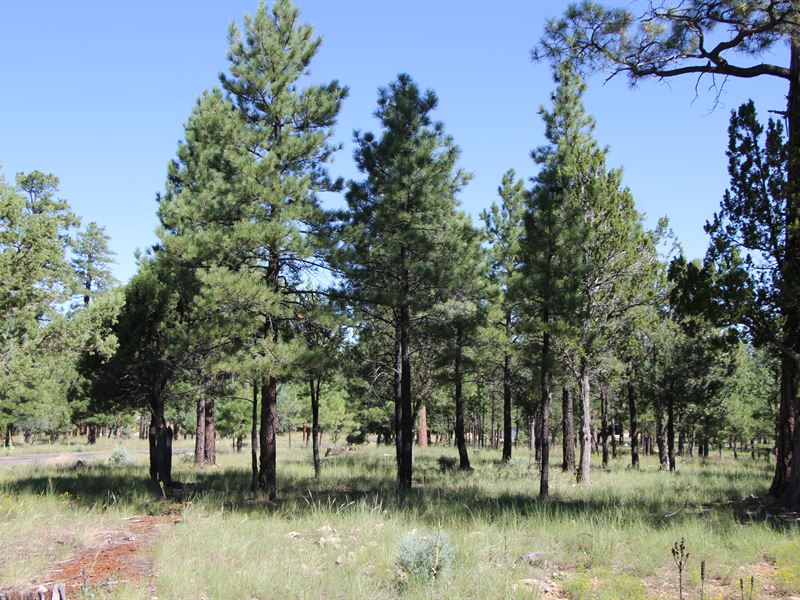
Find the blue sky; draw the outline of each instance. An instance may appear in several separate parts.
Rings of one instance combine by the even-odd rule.
[[[186,120],[199,93],[217,84],[217,74],[226,68],[227,24],[255,10],[256,2],[110,2],[12,2],[0,0],[0,164],[8,181],[19,171],[42,170],[61,177],[61,193],[83,219],[105,225],[117,255],[116,276],[125,282],[135,271],[134,250],[155,242],[155,194],[163,189],[167,162],[173,157]],[[462,150],[461,166],[476,176],[461,196],[462,206],[475,217],[494,200],[501,175],[510,167],[526,178],[537,173],[528,153],[545,141],[538,106],[546,104],[553,86],[547,65],[531,63],[529,53],[541,34],[546,18],[562,13],[566,1],[355,1],[299,0],[301,15],[325,40],[311,67],[313,81],[337,79],[351,88],[336,129],[336,138],[345,145],[330,169],[335,176],[358,177],[352,161],[352,130],[373,130],[377,88],[406,71],[422,86],[435,89],[441,102],[437,114]],[[650,224],[665,214],[689,256],[702,256],[707,244],[702,224],[714,213],[727,183],[725,151],[729,111],[752,96],[764,117],[768,109],[784,109],[784,83],[767,79],[728,81],[715,111],[713,93],[706,90],[710,81],[701,82],[696,100],[694,78],[673,79],[667,83],[644,82],[632,90],[623,78],[604,84],[601,76],[592,79],[584,102],[597,121],[596,138],[610,148],[609,165],[624,167],[625,180]],[[788,50],[779,47],[770,61],[787,63]]]

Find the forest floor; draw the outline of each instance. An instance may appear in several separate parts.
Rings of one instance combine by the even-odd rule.
[[[203,598],[207,599],[456,597],[469,598],[634,599],[679,597],[678,573],[670,549],[683,538],[690,556],[683,574],[684,598],[714,598],[748,598],[752,577],[754,599],[800,597],[800,524],[797,515],[780,515],[760,502],[770,481],[771,465],[745,457],[680,460],[678,474],[659,473],[655,457],[644,457],[640,471],[626,469],[626,455],[613,460],[610,471],[594,471],[592,485],[575,485],[571,475],[559,472],[557,456],[552,461],[551,499],[539,501],[535,464],[521,447],[505,466],[493,450],[470,451],[475,471],[466,474],[446,468],[455,449],[437,446],[416,451],[414,489],[400,495],[394,487],[394,448],[370,445],[325,459],[321,479],[314,479],[309,449],[279,447],[279,496],[273,503],[249,495],[249,454],[219,453],[219,467],[194,468],[189,458],[175,457],[174,476],[185,484],[182,500],[167,499],[149,483],[139,440],[126,442],[135,464],[113,467],[104,458],[82,466],[20,465],[0,469],[0,591],[27,589],[50,580],[66,583],[70,598]],[[454,562],[432,582],[408,580],[397,567],[398,542],[413,532],[446,533],[455,548]],[[705,563],[705,581],[700,578],[701,561]]]

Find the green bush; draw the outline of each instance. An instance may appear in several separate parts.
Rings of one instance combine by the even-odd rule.
[[[123,466],[128,465],[132,463],[130,456],[126,448],[120,445],[114,448],[109,458],[109,464],[116,466]]]
[[[425,580],[435,580],[443,570],[449,568],[453,562],[456,550],[445,533],[441,532],[429,535],[418,534],[414,531],[403,538],[397,543],[396,563],[403,576],[408,579]]]

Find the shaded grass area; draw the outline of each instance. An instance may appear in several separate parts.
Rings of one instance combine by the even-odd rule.
[[[439,457],[456,455],[451,448],[429,448],[415,452],[415,489],[406,493],[396,492],[393,448],[368,447],[324,461],[322,478],[314,480],[308,449],[283,449],[279,457],[279,500],[271,504],[249,494],[248,455],[220,455],[220,467],[196,469],[187,460],[177,459],[173,470],[190,494],[182,503],[164,502],[148,481],[144,464],[115,468],[100,463],[79,469],[17,467],[0,472],[0,493],[11,502],[41,504],[43,513],[88,520],[178,509],[184,521],[163,534],[155,553],[158,597],[350,598],[454,595],[458,597],[536,597],[541,590],[558,590],[563,596],[577,598],[672,597],[678,588],[669,548],[684,536],[692,554],[686,580],[690,589],[699,587],[699,562],[704,559],[712,588],[732,590],[750,567],[773,559],[777,565],[775,581],[765,582],[785,593],[800,592],[793,561],[800,536],[797,529],[741,520],[741,503],[750,494],[764,495],[772,472],[769,465],[742,458],[683,462],[677,474],[660,473],[654,460],[645,459],[641,471],[626,470],[624,457],[613,462],[611,472],[596,471],[591,486],[574,486],[572,475],[561,473],[554,457],[551,499],[539,501],[536,465],[522,452],[509,465],[499,462],[499,452],[483,451],[473,454],[473,474],[441,469]],[[401,589],[394,559],[397,541],[412,530],[445,531],[457,547],[454,565],[433,584],[416,583]],[[0,566],[0,582],[20,580],[21,572]],[[535,565],[520,557],[533,551],[544,555]],[[115,597],[136,597],[136,589],[117,589]],[[20,530],[38,527],[12,516]]]

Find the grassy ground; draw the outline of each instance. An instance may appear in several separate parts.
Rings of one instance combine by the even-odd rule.
[[[51,562],[68,555],[99,532],[117,526],[128,515],[178,510],[183,521],[161,531],[154,551],[155,579],[116,588],[114,598],[141,598],[150,593],[160,598],[353,598],[434,597],[494,598],[533,597],[590,598],[678,598],[678,577],[670,550],[675,542],[685,537],[690,555],[683,581],[686,598],[700,597],[700,561],[706,564],[705,598],[740,598],[739,580],[754,578],[756,598],[779,598],[800,593],[800,528],[742,517],[748,494],[764,495],[772,471],[767,463],[729,457],[680,462],[678,474],[659,473],[655,461],[645,457],[639,473],[626,469],[626,457],[614,461],[610,472],[593,472],[593,485],[577,485],[553,463],[550,500],[538,501],[536,475],[526,451],[518,450],[511,464],[503,465],[495,451],[472,452],[474,473],[441,470],[438,458],[456,456],[452,448],[430,448],[416,452],[414,491],[403,495],[394,490],[394,448],[372,446],[325,460],[322,477],[315,481],[307,449],[282,447],[279,453],[279,500],[273,504],[249,496],[248,454],[220,453],[218,468],[195,469],[189,461],[177,458],[173,474],[193,490],[192,498],[179,504],[160,500],[148,484],[142,457],[132,466],[114,467],[100,462],[81,469],[23,466],[0,469],[0,588],[25,582]],[[405,578],[395,563],[398,541],[414,531],[447,534],[455,547],[454,562],[432,583]],[[541,553],[531,561],[521,558],[528,553]]]

